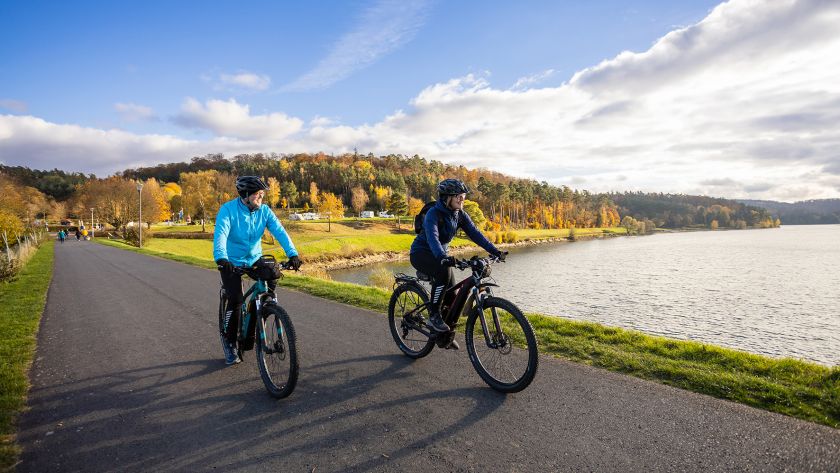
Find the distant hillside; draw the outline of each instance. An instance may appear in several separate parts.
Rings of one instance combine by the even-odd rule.
[[[760,200],[739,200],[739,202],[752,206],[759,207],[766,209],[779,218],[783,224],[793,225],[804,224],[840,224],[840,199],[821,199],[819,200],[812,200],[790,203]]]
[[[723,228],[774,227],[779,225],[766,209],[745,204],[738,201],[720,198],[679,194],[626,192],[606,194],[619,206],[620,215],[630,215],[637,219],[652,220],[658,228],[676,228],[702,226],[709,228]]]

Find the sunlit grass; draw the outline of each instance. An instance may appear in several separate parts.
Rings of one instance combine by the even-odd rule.
[[[0,472],[9,469],[16,463],[20,450],[15,441],[15,418],[24,407],[29,384],[27,375],[36,345],[36,336],[53,270],[54,244],[53,240],[47,240],[37,251],[16,277],[10,282],[0,283]]]

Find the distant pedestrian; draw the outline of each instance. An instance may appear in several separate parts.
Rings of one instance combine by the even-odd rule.
[[[81,232],[78,228],[75,233],[75,235],[78,242],[81,238]]]
[[[58,237],[60,241],[61,244],[63,244],[65,240],[66,236],[66,234],[63,229],[58,232]]]

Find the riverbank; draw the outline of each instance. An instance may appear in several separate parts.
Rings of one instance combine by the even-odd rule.
[[[831,368],[791,358],[777,359],[700,343],[653,336],[630,330],[536,314],[527,314],[537,334],[542,354],[587,364],[653,381],[830,426],[840,429],[840,367]],[[306,276],[290,275],[279,282],[281,286],[372,310],[382,314],[386,313],[390,292],[381,289],[331,281]],[[183,262],[215,270],[215,264],[208,253],[202,255],[166,253],[132,247],[115,241],[99,240],[98,243]]]

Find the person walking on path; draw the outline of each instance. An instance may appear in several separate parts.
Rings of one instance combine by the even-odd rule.
[[[66,236],[66,232],[65,234],[64,230],[60,230],[57,235],[59,239],[61,244],[63,244],[65,240]]]

